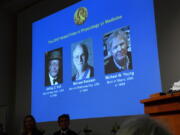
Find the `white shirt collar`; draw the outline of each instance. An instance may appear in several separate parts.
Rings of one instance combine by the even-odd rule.
[[[60,130],[61,134],[66,134],[68,130],[69,129],[63,130],[62,129]]]
[[[78,72],[76,75],[76,80],[86,79],[90,78],[91,71],[89,67],[88,67],[84,73],[83,76],[79,76]]]
[[[57,79],[55,78],[53,78],[49,73],[49,76],[51,85],[52,85],[57,85],[58,83],[56,80],[55,84],[53,82],[54,79]]]
[[[113,60],[116,66],[119,70],[124,70],[129,69],[129,60],[128,56],[124,57],[126,58],[126,63],[124,67],[123,65],[123,67],[118,64],[114,58],[113,56]]]

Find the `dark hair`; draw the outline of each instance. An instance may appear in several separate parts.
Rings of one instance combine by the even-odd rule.
[[[48,64],[48,68],[49,67],[52,60],[58,60],[59,62],[59,68],[61,65],[60,66],[62,58],[61,54],[62,56],[61,51],[61,47],[60,50],[54,50],[50,52],[49,52],[45,55],[47,55]]]
[[[0,123],[0,131],[3,131],[3,125],[4,124]]]
[[[86,60],[85,58],[86,62],[87,62],[89,55],[88,49],[86,45],[85,44],[81,44],[81,46],[85,54]]]
[[[70,118],[69,114],[63,114],[58,117],[58,121],[59,123],[61,118],[66,118],[69,122]]]
[[[36,124],[36,122],[35,118],[31,115],[27,115],[24,117],[23,126],[23,131],[22,135],[26,135],[27,133],[27,129],[25,125],[26,120],[29,118],[31,118],[33,122],[33,129],[31,130],[36,131],[38,131]]]

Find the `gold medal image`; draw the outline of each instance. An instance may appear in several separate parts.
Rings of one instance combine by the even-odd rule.
[[[86,20],[88,16],[87,8],[83,7],[81,7],[77,9],[74,15],[74,20],[75,24],[79,25],[84,23]]]

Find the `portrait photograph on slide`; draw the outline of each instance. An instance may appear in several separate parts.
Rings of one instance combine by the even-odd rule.
[[[73,81],[88,79],[94,77],[94,73],[93,60],[92,43],[92,39],[87,39],[82,41],[81,41],[77,43],[72,44],[72,76],[73,74],[72,78],[72,82]]]
[[[104,62],[105,74],[108,74],[112,73],[121,72],[123,71],[132,69],[132,59],[131,50],[130,35],[130,31],[129,26],[125,26],[127,27],[120,28],[110,32],[104,35],[104,53],[105,57],[104,58]]]
[[[46,65],[45,69],[46,67],[45,74],[45,85],[47,86],[51,85],[55,85],[59,84],[63,82],[63,71],[62,60],[63,62],[62,57],[62,48],[58,48],[60,49],[53,50],[46,53],[45,56],[46,64],[44,65]]]

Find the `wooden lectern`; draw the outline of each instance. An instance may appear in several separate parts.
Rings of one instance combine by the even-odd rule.
[[[159,93],[151,95],[149,99],[146,99],[139,101],[144,104],[144,112],[145,114],[149,114],[151,118],[153,118],[162,121],[170,130],[173,134],[174,135],[180,135],[180,92],[176,92],[178,93],[167,94],[163,94]]]

